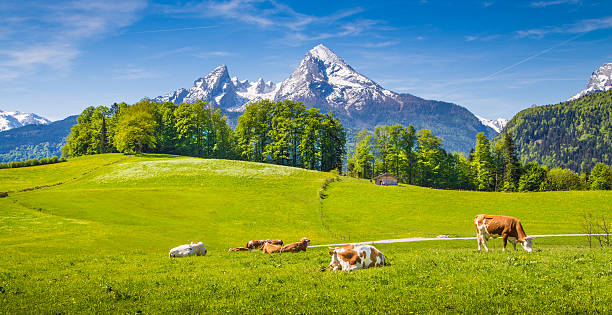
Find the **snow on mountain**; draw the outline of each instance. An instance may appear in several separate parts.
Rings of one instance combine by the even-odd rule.
[[[236,77],[230,78],[226,65],[221,65],[205,76],[195,81],[193,86],[188,90],[183,88],[165,95],[153,99],[153,101],[160,102],[172,102],[178,104],[185,102],[193,102],[197,100],[202,100],[208,103],[213,103],[219,107],[232,112],[240,112],[244,111],[247,102],[263,99],[273,99],[278,87],[274,82],[265,82],[261,77],[255,82],[250,82],[247,80],[240,80]]]
[[[294,72],[280,84],[280,88],[275,97],[276,101],[288,99],[302,102],[306,104],[315,104],[324,111],[331,109],[340,114],[345,114],[350,117],[356,112],[372,109],[372,104],[398,109],[402,106],[398,94],[385,89],[370,79],[357,72],[325,46],[320,44],[309,51]]]
[[[605,91],[612,89],[612,63],[607,63],[602,65],[599,69],[592,73],[588,82],[585,89],[571,98],[569,100],[574,100],[593,93]]]
[[[496,131],[498,133],[500,133],[506,125],[508,123],[508,119],[502,118],[497,118],[496,120],[492,120],[484,118],[480,116],[476,115],[476,116],[480,121],[483,125],[490,127]]]
[[[423,99],[407,93],[401,94],[385,89],[372,80],[356,71],[328,48],[323,45],[317,45],[306,54],[298,66],[289,77],[280,83],[266,82],[261,78],[254,82],[230,78],[226,65],[221,65],[206,76],[195,81],[193,87],[176,91],[152,100],[159,102],[169,101],[178,104],[185,102],[192,102],[199,99],[214,104],[223,109],[234,124],[240,113],[244,111],[248,102],[264,99],[279,101],[290,100],[303,103],[308,107],[317,107],[323,114],[332,111],[346,127],[354,130],[366,128],[370,129],[380,125],[411,124],[416,128],[435,130],[436,134],[445,140],[445,147],[452,151],[467,152],[473,145],[473,140],[478,132],[485,132],[489,138],[496,135],[494,128],[485,125],[467,109],[452,103]]]
[[[47,124],[51,122],[51,121],[43,117],[30,113],[24,113],[17,111],[9,112],[0,110],[0,131],[3,131],[28,125],[33,124]]]

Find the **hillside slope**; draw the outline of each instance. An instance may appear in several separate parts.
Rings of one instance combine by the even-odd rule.
[[[591,94],[578,99],[553,105],[539,106],[523,110],[514,116],[508,123],[502,133],[497,136],[496,140],[503,139],[505,133],[510,133],[514,141],[519,157],[522,161],[535,161],[553,167],[569,168],[577,172],[589,170],[598,162],[612,164],[612,91]]]
[[[319,202],[318,188],[331,174],[273,165],[235,161],[199,159],[165,155],[126,156],[117,153],[76,158],[62,163],[15,169],[0,169],[0,191],[12,190],[8,197],[0,198],[0,289],[1,311],[12,313],[331,313],[345,306],[347,300],[368,300],[372,308],[387,313],[450,311],[476,313],[489,307],[503,313],[550,311],[548,312],[609,313],[611,295],[604,271],[611,268],[611,251],[586,249],[581,238],[537,239],[531,256],[522,251],[501,252],[499,240],[489,242],[490,253],[477,253],[474,240],[399,244],[376,244],[388,259],[389,266],[347,273],[325,271],[330,259],[327,248],[309,248],[306,252],[268,255],[257,252],[228,252],[227,247],[242,246],[250,239],[279,238],[288,243],[307,235],[315,245],[343,242],[338,236],[350,237],[350,241],[445,234],[474,236],[472,217],[479,212],[519,215],[529,234],[582,231],[580,217],[586,209],[596,215],[612,213],[612,191],[597,191],[519,194],[447,191],[408,186],[380,187],[363,180],[345,178],[327,185],[326,198]],[[206,257],[168,259],[168,249],[192,241],[203,241],[209,252]],[[502,287],[503,299],[473,299],[474,295],[485,296],[492,291],[481,283]],[[557,292],[570,289],[575,298],[567,299]],[[600,300],[593,303],[591,294]]]

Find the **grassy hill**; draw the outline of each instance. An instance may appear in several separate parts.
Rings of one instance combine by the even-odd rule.
[[[520,217],[529,234],[568,232],[581,233],[581,215],[587,210],[596,215],[612,213],[612,192],[574,192],[513,194],[446,191],[407,186],[379,187],[362,180],[346,179],[331,183],[321,204],[317,195],[322,182],[333,174],[265,164],[222,160],[209,160],[171,156],[109,154],[76,158],[64,163],[0,171],[0,191],[10,191],[8,198],[0,198],[0,309],[0,313],[47,312],[180,312],[313,313],[346,310],[347,303],[361,313],[370,310],[385,312],[475,312],[483,310],[506,313],[513,311],[609,312],[612,298],[609,288],[612,252],[608,249],[587,249],[582,238],[536,238],[534,253],[500,251],[501,241],[489,241],[491,253],[477,253],[475,240],[376,245],[389,259],[390,266],[350,273],[325,272],[329,259],[326,248],[310,248],[306,253],[267,255],[256,252],[227,253],[228,247],[243,246],[248,239],[279,238],[291,243],[306,235],[315,245],[341,242],[344,236],[353,241],[445,234],[474,236],[472,218],[479,212],[511,214]],[[204,241],[209,256],[174,259],[167,258],[169,248],[192,241]]]
[[[553,167],[569,168],[577,172],[588,171],[598,162],[612,165],[612,91],[591,94],[576,100],[568,101],[553,105],[539,106],[526,109],[515,115],[500,134],[496,137],[495,142],[503,139],[505,134],[509,132],[512,136],[519,158],[524,162],[533,161]]]

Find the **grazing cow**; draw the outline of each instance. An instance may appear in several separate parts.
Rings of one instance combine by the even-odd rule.
[[[202,242],[192,242],[189,244],[181,245],[170,250],[169,255],[170,258],[175,257],[183,257],[196,255],[197,256],[206,256],[207,251]]]
[[[310,240],[308,238],[304,237],[299,241],[299,242],[286,245],[282,247],[281,252],[293,252],[306,251],[307,246],[310,244]]]
[[[524,249],[529,252],[532,252],[532,238],[527,236],[519,220],[513,217],[500,215],[490,215],[480,214],[475,217],[474,222],[477,232],[478,250],[481,250],[481,244],[483,245],[486,251],[489,251],[486,243],[489,238],[493,238],[502,237],[503,243],[503,250],[505,251],[508,239],[512,242],[515,251],[516,249],[516,243],[520,242]]]
[[[229,251],[229,252],[242,251],[250,251],[251,249],[244,247],[238,247],[234,248],[230,248]]]
[[[329,254],[332,258],[329,267],[333,270],[337,270],[350,271],[358,269],[366,269],[364,268],[383,266],[385,263],[385,256],[373,246],[369,245],[359,245],[349,244],[342,247],[330,248]]]
[[[275,253],[281,252],[282,246],[280,245],[273,244],[270,242],[265,242],[263,246],[261,248],[262,252],[266,254]]]
[[[250,240],[246,245],[245,247],[249,249],[261,249],[263,245],[267,242],[268,242],[274,245],[283,245],[283,241],[281,240]]]

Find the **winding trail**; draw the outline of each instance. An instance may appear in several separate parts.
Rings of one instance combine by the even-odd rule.
[[[360,242],[351,243],[360,245],[365,244],[393,243],[415,242],[428,241],[434,241],[457,240],[476,240],[476,237],[458,237],[450,238],[452,237],[430,238],[415,237],[413,238],[409,238],[391,239]],[[596,236],[602,236],[607,234],[546,234],[544,235],[528,235],[535,238],[550,237],[570,237],[589,236],[587,235]],[[325,247],[340,246],[345,245],[350,243],[342,243],[340,244],[311,245],[307,247]]]

